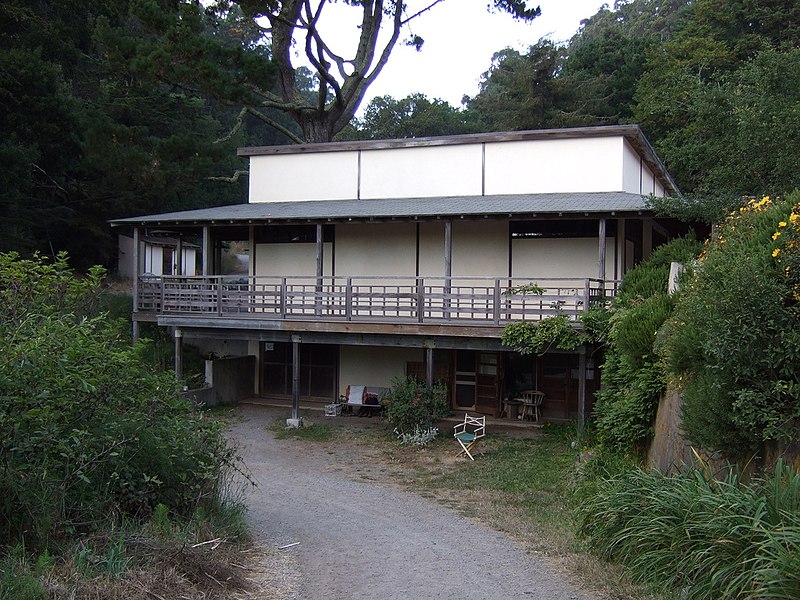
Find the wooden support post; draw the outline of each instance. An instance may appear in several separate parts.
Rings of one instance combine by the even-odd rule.
[[[578,430],[581,435],[585,429],[586,411],[586,391],[587,369],[587,359],[586,355],[587,349],[586,345],[582,345],[579,349],[578,382]]]
[[[424,286],[424,278],[420,277],[416,277],[417,307],[417,316],[419,324],[424,322],[425,305]]]
[[[599,230],[598,235],[599,239],[598,254],[598,278],[603,282],[606,278],[606,218],[599,218]]]
[[[452,265],[452,221],[448,219],[445,223],[444,238],[445,267],[444,302],[444,315],[446,319],[450,319],[450,301],[451,287]]]
[[[202,276],[208,276],[211,272],[212,268],[211,255],[211,242],[210,227],[206,225],[202,227]]]
[[[140,244],[140,231],[138,227],[134,227],[133,231],[132,268],[132,313],[138,312],[139,296],[140,258],[139,246]],[[139,336],[139,326],[134,313],[132,334],[133,334],[133,341],[136,342]]]
[[[292,336],[292,418],[294,421],[299,420],[299,365],[300,359],[299,354],[300,336]]]
[[[176,380],[180,381],[183,376],[183,337],[182,332],[179,328],[175,328],[173,332],[174,340],[174,368]]]
[[[175,267],[175,274],[180,276],[184,275],[183,262],[184,262],[183,255],[183,241],[181,235],[179,234],[176,248]]]
[[[316,276],[315,301],[315,315],[320,316],[322,311],[321,310],[323,282],[323,253],[324,249],[323,236],[323,224],[316,224]]]
[[[498,277],[495,281],[493,295],[493,321],[495,325],[500,325],[501,301],[501,295],[500,280]]]
[[[426,342],[426,384],[428,387],[432,387],[434,382],[433,380],[434,374],[434,350],[432,342]]]

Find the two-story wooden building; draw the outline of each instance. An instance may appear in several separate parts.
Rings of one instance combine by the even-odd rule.
[[[352,385],[387,387],[393,377],[407,374],[448,383],[453,408],[498,415],[502,399],[522,389],[539,389],[547,395],[542,410],[545,420],[581,417],[599,380],[592,349],[523,358],[500,345],[505,324],[563,313],[574,319],[593,302],[612,295],[621,276],[654,247],[676,234],[676,224],[655,217],[646,209],[645,197],[677,194],[676,186],[637,126],[614,126],[382,141],[350,142],[239,149],[251,161],[248,204],[116,220],[113,225],[132,229],[137,241],[154,229],[201,245],[202,275],[143,276],[142,256],[135,258],[139,275],[134,278],[134,322],[152,321],[175,330],[178,339],[214,339],[258,358],[253,387],[260,396],[330,403]],[[222,255],[233,242],[249,253],[249,275],[226,275]],[[514,289],[531,283],[545,289],[542,295],[514,293]]]

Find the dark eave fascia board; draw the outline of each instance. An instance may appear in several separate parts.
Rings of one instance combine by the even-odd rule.
[[[666,189],[668,195],[680,195],[680,191],[639,126],[635,124],[622,125],[532,130],[508,132],[496,132],[401,139],[334,142],[273,146],[249,147],[239,148],[237,152],[239,156],[247,157],[277,155],[376,150],[503,142],[557,139],[568,139],[602,137],[623,137],[638,153],[642,159],[660,180]]]
[[[608,217],[613,218],[652,216],[645,204],[645,196],[621,192],[526,194],[495,196],[467,196],[432,198],[409,198],[362,200],[353,199],[316,201],[251,203],[111,220],[111,226],[162,226],[239,225],[281,223],[327,223],[454,220],[499,219],[564,218]]]

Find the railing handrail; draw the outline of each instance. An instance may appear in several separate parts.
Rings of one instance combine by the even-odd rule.
[[[162,276],[142,275],[138,287],[137,307],[139,311],[174,314],[193,313],[221,317],[238,315],[264,319],[297,319],[397,321],[423,323],[466,322],[498,326],[517,320],[539,320],[549,315],[566,314],[575,320],[600,298],[614,295],[617,281],[574,277],[501,276],[434,276],[331,275],[319,277],[315,275],[257,275]],[[539,289],[535,291],[516,288],[533,284]]]
[[[493,282],[497,279],[504,281],[516,280],[538,282],[582,282],[586,281],[609,284],[617,284],[618,280],[589,277],[552,277],[530,276],[485,276],[459,275],[455,276],[421,275],[330,275],[318,276],[314,274],[304,275],[215,275],[155,275],[145,274],[139,275],[140,279],[152,279],[153,281],[168,280],[206,281],[211,280],[256,280],[261,279],[284,280],[312,280],[316,283],[317,279],[328,280],[372,280],[383,281],[406,280],[415,284],[417,279],[430,280],[455,281],[482,281]]]

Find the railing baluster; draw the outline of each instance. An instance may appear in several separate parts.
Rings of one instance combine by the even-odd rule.
[[[282,319],[286,319],[288,312],[288,308],[287,303],[288,299],[287,288],[287,278],[283,277],[281,281],[280,288],[280,314]]]
[[[353,316],[353,293],[352,278],[348,277],[346,282],[345,297],[345,316],[347,321],[351,321]]]
[[[424,321],[425,304],[424,281],[423,277],[416,277],[417,295],[417,319],[419,323],[423,323]]]
[[[500,309],[501,301],[500,282],[500,278],[495,279],[493,302],[493,320],[495,325],[500,325]]]

